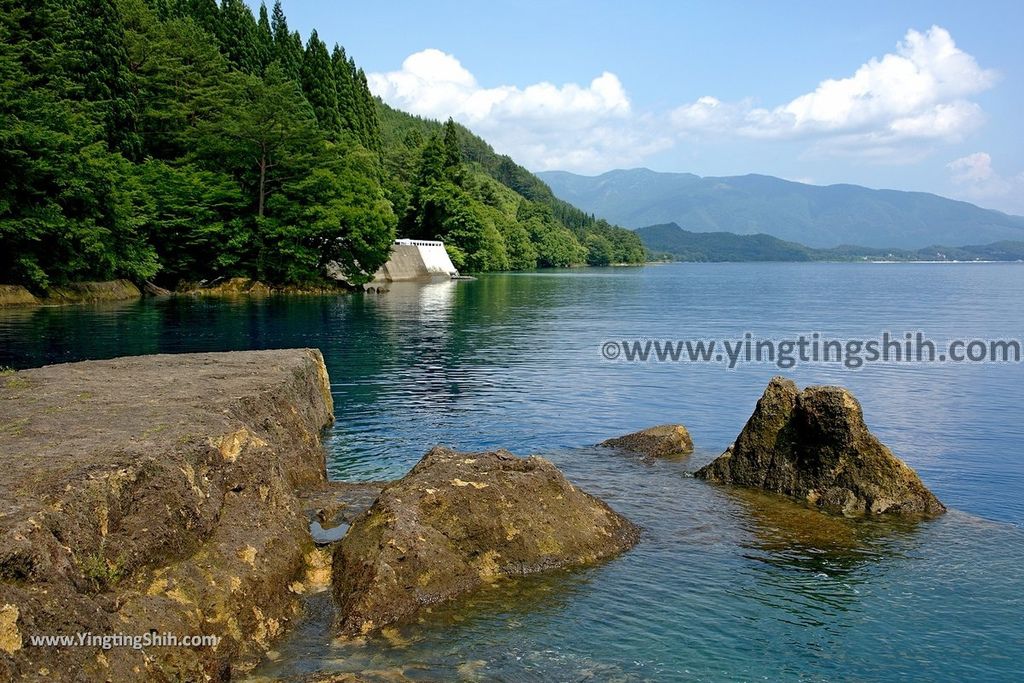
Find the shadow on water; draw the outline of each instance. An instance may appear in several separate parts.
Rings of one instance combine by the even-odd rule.
[[[785,497],[737,487],[727,487],[726,492],[738,505],[739,525],[743,532],[737,540],[738,550],[750,563],[746,571],[754,586],[744,585],[739,597],[756,600],[798,625],[824,627],[830,624],[841,625],[844,613],[862,611],[863,605],[860,587],[879,578],[886,568],[911,553],[921,525],[930,521],[891,517],[875,518],[848,518],[827,514]]]

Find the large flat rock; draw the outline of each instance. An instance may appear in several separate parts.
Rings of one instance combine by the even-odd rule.
[[[251,666],[297,612],[306,557],[313,549],[297,490],[320,486],[326,475],[319,433],[334,418],[328,378],[319,350],[291,350],[148,356],[50,366],[0,376],[0,641],[0,680],[27,678],[66,680],[222,680]],[[180,636],[215,635],[222,639],[216,648],[65,648],[32,646],[32,635],[120,634],[141,635],[151,630]]]

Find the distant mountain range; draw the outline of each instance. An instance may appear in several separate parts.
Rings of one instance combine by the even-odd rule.
[[[867,247],[917,249],[936,244],[979,244],[1007,240],[1024,240],[1024,217],[1014,216],[926,193],[870,189],[854,185],[815,186],[762,175],[726,177],[704,177],[682,173],[661,173],[646,169],[615,170],[592,178],[556,170],[538,174],[559,198],[605,219],[632,228],[649,225],[675,223],[692,232],[729,232],[741,235],[765,234],[811,247],[824,248],[855,244]]]
[[[649,251],[656,257],[663,257],[681,261],[712,262],[751,261],[846,261],[879,260],[914,261],[973,261],[977,260],[1008,261],[1024,260],[1024,241],[1005,241],[984,245],[956,247],[932,246],[919,249],[879,248],[855,246],[843,246],[825,249],[813,248],[794,242],[785,241],[766,234],[742,235],[726,232],[694,232],[686,230],[674,223],[642,227],[635,231]]]

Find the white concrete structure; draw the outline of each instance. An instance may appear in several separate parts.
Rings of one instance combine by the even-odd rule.
[[[390,258],[375,274],[374,282],[392,282],[426,280],[434,278],[454,278],[458,273],[441,241],[401,239],[395,241]]]

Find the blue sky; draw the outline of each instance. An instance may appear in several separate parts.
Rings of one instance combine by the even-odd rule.
[[[877,187],[929,191],[1024,215],[1024,49],[1021,45],[1023,2],[704,2],[417,2],[335,3],[283,0],[290,25],[306,35],[314,26],[326,43],[340,42],[369,74],[372,90],[397,107],[437,118],[455,117],[531,170],[565,169],[588,174],[635,166],[712,175],[763,173],[820,184],[848,182]]]

